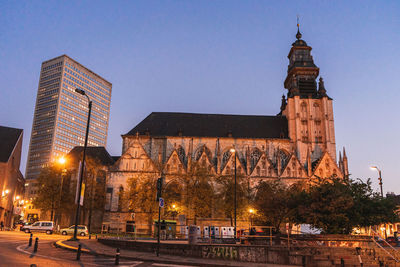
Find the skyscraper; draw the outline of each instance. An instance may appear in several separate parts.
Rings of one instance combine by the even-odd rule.
[[[88,146],[106,146],[111,96],[112,84],[103,78],[66,55],[64,55],[45,61],[42,64],[31,135],[25,179],[34,179],[38,177],[42,168],[46,166],[55,159],[67,153],[75,146],[83,146],[84,142],[88,110],[87,98],[75,92],[76,88],[84,90],[92,102],[92,110],[88,142]]]

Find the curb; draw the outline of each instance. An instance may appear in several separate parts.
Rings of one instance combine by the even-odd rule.
[[[198,266],[198,267],[203,266],[213,266],[217,267],[230,266],[234,267],[240,265],[236,265],[228,260],[226,264],[216,263],[209,263],[185,262],[173,260],[163,259],[149,259],[140,257],[136,257],[120,255],[120,259],[132,260],[137,261],[142,261],[156,263],[174,264],[178,264],[180,265],[184,264],[189,265],[187,264]],[[77,251],[78,249],[79,248],[73,246],[67,245],[62,242],[66,240],[60,240],[54,243],[54,245],[58,248],[59,248],[72,251]],[[97,256],[101,256],[110,258],[114,258],[116,256],[103,253],[99,253],[91,251],[87,249],[81,248],[81,252]]]
[[[56,242],[55,241],[54,245],[59,248],[62,248],[67,250],[76,251],[78,250],[78,247],[75,247],[67,245],[62,242],[65,240],[60,240]],[[88,250],[83,248],[81,248],[81,252],[82,252],[90,254],[95,254]]]

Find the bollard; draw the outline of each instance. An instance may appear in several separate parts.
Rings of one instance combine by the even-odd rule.
[[[35,240],[34,248],[33,252],[36,253],[38,248],[38,242],[39,238],[37,236]]]
[[[306,267],[306,258],[303,254],[302,259],[302,267]]]
[[[31,233],[30,235],[29,242],[28,246],[31,247],[32,246],[32,242],[33,234]]]
[[[77,255],[76,260],[80,261],[78,260],[80,260],[81,252],[81,244],[79,244],[77,252]]]
[[[91,234],[89,232],[89,239],[91,239]]]
[[[120,250],[118,247],[116,250],[115,263],[115,265],[119,265],[120,254]]]
[[[98,239],[97,234],[95,235],[96,239]]]
[[[339,259],[341,260],[341,267],[344,267],[345,266],[344,259],[343,258]]]

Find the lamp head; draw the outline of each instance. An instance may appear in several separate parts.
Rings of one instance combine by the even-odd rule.
[[[6,195],[7,193],[8,195],[9,191],[7,188],[4,192],[5,192]]]
[[[20,198],[20,196],[16,196],[16,200],[19,200]]]
[[[76,87],[75,92],[76,92],[82,95],[86,95],[85,91],[81,89],[77,88]]]
[[[174,208],[175,210],[176,206],[175,203],[174,205],[173,203],[172,208]]]
[[[251,209],[250,207],[249,211],[252,215],[254,213],[254,209]]]
[[[235,153],[237,151],[233,148],[231,148],[230,151],[231,153]]]
[[[65,164],[66,161],[64,157],[62,157],[58,159],[58,162],[61,164]]]
[[[377,166],[370,166],[370,169],[373,170],[379,170]]]

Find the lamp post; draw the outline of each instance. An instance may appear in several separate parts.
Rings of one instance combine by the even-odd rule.
[[[370,168],[373,170],[377,170],[379,175],[379,179],[378,177],[380,187],[381,195],[382,199],[384,197],[383,194],[383,185],[382,181],[381,170],[376,166],[371,166]]]
[[[384,196],[383,195],[383,187],[381,171],[377,166],[371,166],[370,168],[373,170],[377,170],[379,175],[379,179],[378,177],[380,187],[381,195],[382,200]],[[386,223],[385,222],[384,227],[385,239],[387,239]]]
[[[84,146],[83,150],[82,163],[81,167],[78,181],[79,183],[77,204],[75,221],[74,230],[74,235],[72,239],[70,240],[78,240],[77,237],[77,230],[79,221],[80,209],[81,194],[85,164],[86,151],[88,139],[89,132],[90,118],[91,114],[92,102],[87,95],[84,90],[76,88],[75,92],[87,97],[88,103],[88,114],[86,130]]]
[[[231,151],[229,152],[233,153],[234,157],[234,237],[236,241],[237,233],[237,191],[236,193],[237,185],[237,177],[236,160],[236,150],[233,148],[229,150]]]
[[[255,213],[254,209],[250,208],[249,210],[250,216],[250,229],[252,227],[253,221],[253,214]]]

